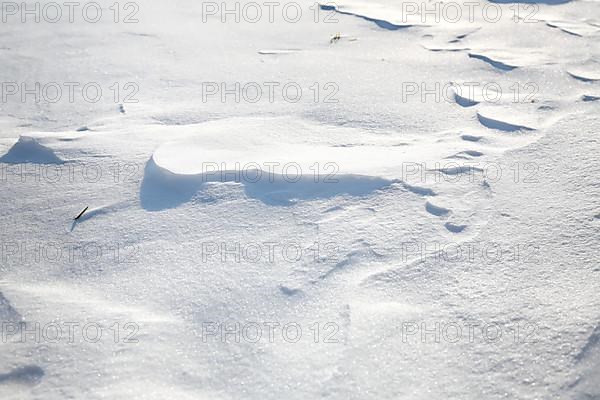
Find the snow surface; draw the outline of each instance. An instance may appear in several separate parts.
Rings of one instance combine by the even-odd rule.
[[[221,13],[203,16],[203,2],[176,0],[168,2],[139,1],[138,23],[113,23],[109,2],[101,2],[108,17],[98,22],[25,23],[9,17],[0,30],[0,67],[4,82],[95,82],[105,90],[100,101],[36,101],[11,96],[0,104],[0,321],[0,395],[2,399],[316,399],[600,399],[600,159],[600,1],[500,1],[477,3],[474,20],[436,21],[425,13],[406,15],[406,0],[340,0],[319,6],[302,2],[303,16],[297,23],[286,22],[276,11],[273,23],[264,15],[260,22],[221,20]],[[272,101],[265,95],[257,102],[205,95],[206,83],[236,84],[279,82]],[[137,102],[115,101],[110,85],[137,84]],[[284,99],[280,88],[291,81],[302,87],[302,96],[295,102]],[[483,6],[501,9],[503,17],[494,23],[481,16]],[[437,83],[448,89],[437,98],[421,95]],[[57,325],[63,327],[61,340],[52,340]],[[256,325],[261,326],[262,338],[254,341]],[[71,341],[66,325],[75,326]]]

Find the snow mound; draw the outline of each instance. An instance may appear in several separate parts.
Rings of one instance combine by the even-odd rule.
[[[31,137],[21,136],[17,142],[11,147],[7,153],[0,158],[0,162],[13,164],[24,163],[49,164],[60,164],[64,162],[55,154],[53,150],[40,144],[38,141]]]
[[[173,128],[170,136],[178,139],[158,145],[146,164],[139,195],[141,206],[150,211],[169,209],[200,198],[218,185],[233,193],[240,188],[245,196],[270,205],[289,205],[302,201],[333,198],[339,196],[367,197],[397,182],[411,193],[421,196],[434,196],[436,192],[419,184],[419,176],[410,173],[410,168],[424,168],[423,160],[431,161],[432,171],[447,175],[460,175],[471,171],[480,172],[481,168],[460,165],[460,160],[483,156],[482,152],[471,149],[465,140],[458,137],[441,145],[438,136],[425,137],[392,131],[366,132],[362,129],[335,125],[325,125],[294,117],[278,118],[232,118]],[[449,163],[448,158],[452,153],[455,161]],[[433,168],[436,161],[440,161],[439,168]],[[514,129],[532,129],[527,126]],[[405,145],[398,145],[400,138]]]
[[[153,156],[146,165],[140,196],[142,206],[149,211],[158,210],[175,207],[190,200],[197,193],[210,183],[239,183],[243,184],[247,196],[271,205],[288,205],[300,200],[310,200],[333,197],[340,195],[365,196],[377,190],[382,189],[392,184],[392,180],[372,176],[345,174],[329,178],[325,175],[305,177],[297,174],[289,175],[285,172],[279,173],[260,168],[250,169],[220,169],[190,174],[174,173],[160,166]]]
[[[21,315],[17,312],[9,301],[5,297],[1,291],[0,293],[0,321],[5,322],[20,322],[22,319]]]
[[[190,128],[189,135],[180,140],[163,144],[157,148],[146,165],[140,196],[143,208],[154,210],[174,207],[189,200],[207,184],[222,183],[233,183],[242,184],[247,196],[258,199],[268,204],[288,204],[295,201],[334,197],[340,195],[364,196],[398,181],[401,171],[401,163],[407,160],[409,150],[401,146],[383,146],[392,142],[392,138],[382,135],[374,137],[370,140],[359,139],[359,132],[349,128],[324,127],[288,118],[261,119],[230,119],[223,122],[201,124]]]

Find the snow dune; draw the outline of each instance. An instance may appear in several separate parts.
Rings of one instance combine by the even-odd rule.
[[[397,141],[391,133],[365,136],[355,129],[330,127],[324,135],[322,127],[298,119],[282,118],[276,119],[233,119],[187,127],[187,138],[163,144],[156,149],[146,165],[140,195],[143,206],[147,209],[171,208],[190,200],[195,194],[208,184],[218,182],[239,183],[243,185],[248,196],[270,204],[289,204],[294,201],[333,197],[343,195],[364,196],[402,180],[406,165],[419,162],[425,158],[431,160],[442,159],[448,150],[432,143],[415,146],[396,146]],[[458,140],[453,146],[459,151],[461,144]]]

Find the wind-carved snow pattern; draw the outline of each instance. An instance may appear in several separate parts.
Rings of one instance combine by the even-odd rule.
[[[598,109],[598,1],[502,1],[478,3],[474,21],[447,22],[419,12],[402,16],[404,2],[388,0],[341,0],[310,9],[298,23],[222,23],[219,13],[202,24],[202,3],[174,0],[172,7],[146,1],[138,24],[21,24],[3,24],[0,49],[5,80],[62,76],[100,82],[105,88],[129,78],[140,84],[139,103],[82,104],[3,103],[0,118],[2,157],[3,242],[57,242],[139,245],[136,262],[120,263],[111,259],[20,263],[18,258],[2,266],[0,316],[10,321],[98,321],[106,330],[116,321],[140,323],[139,344],[115,343],[105,329],[102,343],[16,343],[1,343],[0,397],[19,400],[27,398],[196,398],[303,399],[521,398],[598,398],[598,339],[596,237],[600,216],[596,178]],[[233,95],[201,99],[202,82],[273,82],[297,81],[305,92],[299,103],[233,101]],[[206,323],[261,321],[300,322],[303,336],[299,343],[269,342],[266,328],[259,344],[218,335],[202,341]],[[234,251],[257,243],[288,242],[310,250],[316,242],[332,242],[336,248],[297,260],[237,260]],[[99,166],[104,174],[100,183],[63,177],[54,182],[10,176],[16,171],[55,172],[68,157],[68,167]],[[462,324],[462,340],[449,344],[453,329],[432,333],[437,323],[500,324],[503,336],[497,343],[483,341]],[[501,251],[525,244],[539,245],[541,259],[532,263],[512,262]],[[313,82],[335,82],[337,103],[315,102]],[[320,321],[319,339],[327,337],[323,322],[335,322],[335,343],[314,343],[314,321]],[[427,323],[424,341],[419,330],[407,344],[402,336],[403,322]],[[517,332],[530,322],[545,327],[531,342],[522,342]],[[416,97],[437,83],[449,86],[446,99]],[[491,245],[483,258],[466,262],[469,243]],[[132,182],[113,172],[118,165],[140,167]],[[402,98],[402,82],[423,85],[410,102]],[[504,18],[494,23],[481,18],[482,5],[492,12],[500,7]],[[491,89],[463,90],[468,82],[499,84]],[[502,180],[489,179],[490,166],[502,167]],[[417,2],[418,7],[448,6],[449,2]],[[227,253],[207,257],[206,244]],[[315,23],[313,17],[339,20],[337,24]],[[524,183],[533,163],[536,183]],[[57,40],[39,41],[47,28]],[[455,263],[453,249],[466,245]],[[573,327],[586,320],[585,330]]]
[[[235,118],[176,128],[180,139],[160,145],[146,163],[140,191],[141,206],[148,211],[158,211],[178,207],[191,201],[213,185],[241,185],[247,197],[272,206],[288,206],[299,202],[338,197],[359,197],[372,196],[378,191],[391,189],[396,184],[415,196],[424,198],[423,205],[428,214],[441,219],[440,223],[451,233],[460,234],[469,226],[449,208],[442,207],[426,199],[440,195],[439,190],[411,179],[419,176],[407,174],[406,168],[425,159],[442,162],[439,167],[430,169],[429,174],[441,174],[447,180],[461,179],[460,176],[482,175],[482,168],[468,163],[486,156],[484,152],[467,144],[481,140],[482,136],[439,133],[448,144],[440,146],[435,143],[441,139],[434,137],[415,145],[394,146],[398,140],[392,132],[365,137],[360,129],[331,126],[319,126],[305,120],[289,118],[254,119],[250,118]],[[485,119],[481,122],[488,128],[504,131],[532,129],[498,120]],[[517,143],[528,143],[527,137],[516,137]],[[479,189],[484,196],[485,185]]]
[[[414,16],[398,21],[393,14],[390,17],[390,9],[385,7],[379,6],[377,4],[369,5],[368,8],[367,14],[363,13],[364,6],[364,2],[357,10],[351,6],[349,7],[345,6],[341,7],[336,5],[326,4],[319,4],[322,11],[334,11],[341,15],[346,15],[356,17],[375,24],[380,28],[387,30],[394,31],[411,27],[417,25],[424,25],[418,16]]]

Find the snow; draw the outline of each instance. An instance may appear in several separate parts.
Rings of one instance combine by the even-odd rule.
[[[0,158],[0,162],[11,164],[33,163],[42,164],[59,164],[63,162],[53,151],[53,150],[38,143],[34,138],[23,136],[21,136],[15,144],[11,147],[9,151]]]
[[[102,2],[104,18],[89,24],[76,11],[74,22],[21,21],[21,15],[4,14],[0,36],[0,69],[3,74],[0,117],[0,392],[2,399],[241,399],[480,399],[595,398],[599,396],[600,330],[599,106],[600,3],[596,1],[479,2],[470,21],[463,3],[460,21],[438,20],[415,2],[345,0],[319,5],[302,1],[302,16],[295,24],[283,18],[280,5],[269,22],[267,7],[258,23],[224,14],[219,1],[213,14],[205,3],[177,0],[171,2],[139,1],[135,24],[122,22],[133,9],[120,6],[119,23],[114,23],[113,2]],[[23,93],[37,82],[58,84],[64,96],[52,103],[50,86],[39,102]],[[87,82],[103,89],[98,102],[85,101],[80,90]],[[69,101],[68,82],[80,84]],[[491,22],[495,10],[501,10],[501,18]]]

